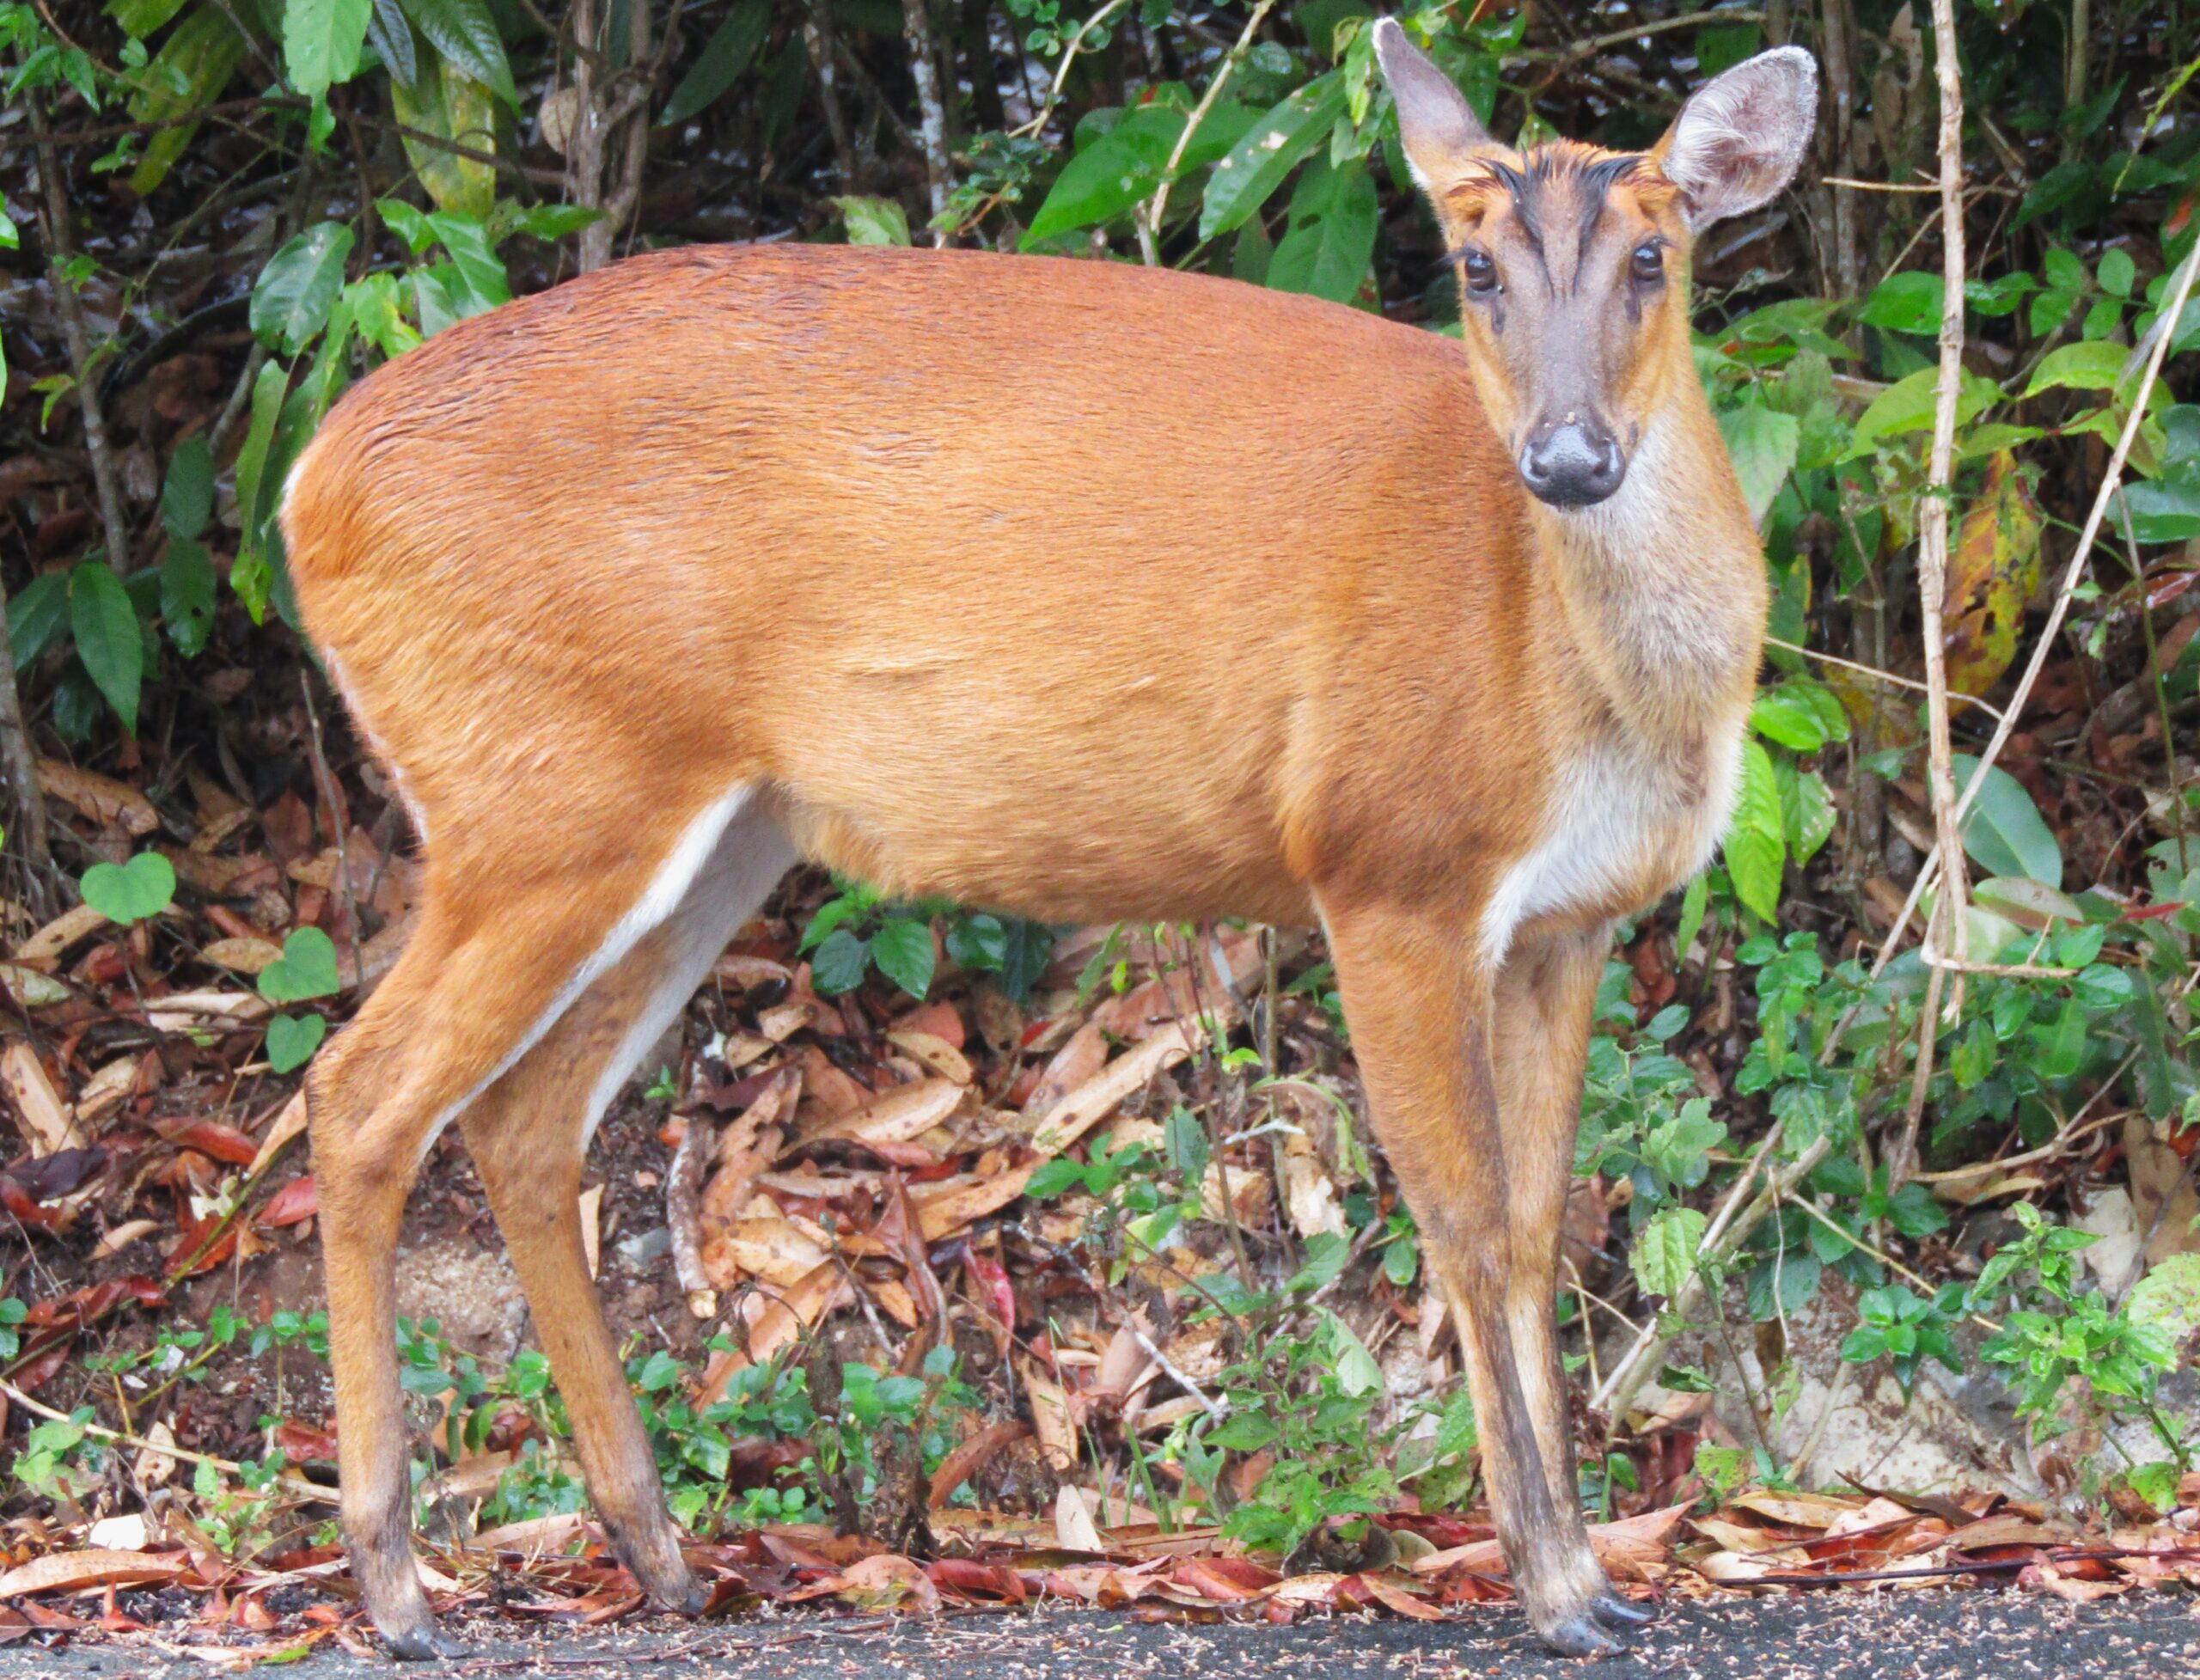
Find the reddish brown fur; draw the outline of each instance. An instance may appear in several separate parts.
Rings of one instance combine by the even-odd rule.
[[[293,477],[284,522],[304,620],[425,822],[428,906],[402,963],[316,1066],[310,1089],[330,1281],[348,1532],[376,1620],[402,1651],[431,1649],[432,1624],[406,1558],[401,1414],[388,1347],[390,1258],[406,1187],[437,1119],[495,1072],[644,889],[688,820],[742,783],[805,854],[903,894],[937,893],[1057,920],[1168,916],[1326,921],[1384,1139],[1465,1323],[1501,1530],[1537,1624],[1563,1643],[1606,1590],[1581,1532],[1549,1306],[1587,1012],[1609,922],[1694,866],[1693,840],[1647,830],[1624,883],[1524,927],[1495,970],[1481,926],[1500,883],[1537,846],[1576,749],[1622,736],[1685,757],[1737,725],[1755,662],[1756,545],[1686,357],[1679,281],[1624,390],[1692,442],[1665,460],[1673,529],[1640,534],[1646,571],[1688,633],[1676,669],[1630,629],[1631,584],[1523,492],[1484,406],[1506,382],[1501,357],[1348,309],[1211,279],[1107,264],[785,247],[650,255],[451,328],[364,383],[335,409]],[[582,1267],[571,1211],[589,1089],[670,960],[650,936],[477,1100],[461,1121],[548,1337],[597,1500],[631,1564],[661,1602],[690,1592]]]

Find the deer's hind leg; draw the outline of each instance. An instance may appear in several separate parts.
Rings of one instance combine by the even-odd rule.
[[[660,1608],[696,1613],[704,1603],[666,1512],[657,1468],[586,1267],[578,1200],[587,1146],[604,1112],[642,1055],[684,1008],[735,932],[751,915],[794,858],[785,840],[767,819],[735,820],[716,854],[675,910],[571,1005],[541,1041],[475,1102],[459,1122],[521,1282],[567,1410],[592,1501],[614,1549]]]
[[[398,1656],[449,1655],[455,1647],[438,1634],[410,1553],[411,1498],[405,1410],[394,1349],[394,1262],[405,1201],[425,1152],[440,1132],[520,1062],[598,981],[618,969],[637,943],[657,933],[718,860],[728,827],[751,805],[748,789],[694,799],[688,822],[669,843],[639,846],[615,810],[576,830],[565,871],[472,878],[431,862],[429,894],[419,928],[397,965],[315,1063],[305,1082],[329,1310],[344,1531],[368,1611]],[[577,1103],[570,1155],[580,1148]]]

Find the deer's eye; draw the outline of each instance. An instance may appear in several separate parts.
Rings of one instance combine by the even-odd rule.
[[[1488,295],[1500,289],[1495,262],[1487,253],[1478,250],[1470,250],[1464,255],[1463,263],[1467,287],[1470,292],[1480,295]]]
[[[1654,283],[1664,278],[1665,270],[1659,245],[1654,241],[1647,241],[1635,248],[1630,260],[1630,271],[1634,278],[1642,283]]]

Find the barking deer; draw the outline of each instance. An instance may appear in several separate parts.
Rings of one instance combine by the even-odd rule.
[[[1411,168],[1453,252],[1464,315],[1458,340],[1302,296],[1126,263],[826,247],[689,248],[641,256],[451,327],[359,384],[332,412],[289,482],[282,522],[304,624],[418,828],[425,898],[409,949],[308,1077],[336,1383],[345,1534],[371,1617],[400,1656],[448,1653],[415,1572],[392,1286],[401,1207],[426,1150],[455,1121],[476,1164],[565,1397],[594,1505],[618,1554],[660,1606],[700,1604],[585,1266],[576,1207],[584,1153],[606,1105],[786,868],[809,858],[907,895],[937,895],[1053,921],[1238,917],[1324,929],[1379,1134],[1461,1327],[1502,1551],[1534,1627],[1559,1652],[1604,1653],[1642,1613],[1612,1591],[1586,1538],[1554,1323],[1555,1273],[1592,1000],[1613,925],[1701,868],[1726,823],[1766,605],[1757,535],[1690,358],[1690,252],[1707,224],[1765,205],[1790,180],[1812,125],[1816,71],[1801,51],[1768,52],[1710,82],[1647,153],[1497,144],[1442,71],[1385,20],[1376,40]]]

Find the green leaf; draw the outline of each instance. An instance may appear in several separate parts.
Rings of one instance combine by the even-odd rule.
[[[931,925],[927,918],[898,917],[887,919],[871,941],[871,954],[882,973],[908,993],[920,999],[926,996],[934,974],[935,953]]]
[[[1760,693],[1751,714],[1751,724],[1761,734],[1798,752],[1814,752],[1824,747],[1831,736],[1824,713],[1810,695],[1793,685]]]
[[[815,988],[822,994],[831,996],[850,992],[861,984],[869,970],[871,958],[871,944],[844,927],[836,929],[820,944],[812,960],[812,979]]]
[[[1206,1433],[1202,1444],[1211,1447],[1243,1452],[1255,1452],[1275,1441],[1280,1432],[1274,1422],[1256,1412],[1240,1411]]]
[[[328,88],[348,81],[358,71],[368,21],[372,11],[372,0],[285,0],[281,11],[284,66],[290,82],[300,92],[309,95],[325,93]]]
[[[202,533],[211,514],[214,492],[212,454],[203,431],[183,442],[171,457],[162,492],[162,516],[164,527],[173,537],[196,538]]]
[[[841,196],[831,200],[842,213],[850,244],[859,246],[884,246],[909,247],[911,241],[906,211],[896,199],[857,196]]]
[[[508,59],[494,19],[485,0],[400,0],[400,5],[424,37],[437,49],[443,59],[474,81],[484,84],[509,107],[516,107],[518,101]],[[287,0],[294,7],[300,0]]]
[[[248,43],[223,6],[200,3],[174,30],[141,75],[130,101],[131,114],[142,122],[167,124],[149,134],[143,156],[129,179],[131,186],[141,198],[149,195],[162,182],[197,133],[197,123],[173,121],[216,101],[248,53]]]
[[[2126,1304],[2126,1313],[2133,1323],[2166,1330],[2179,1341],[2200,1328],[2200,1254],[2185,1253],[2171,1255],[2153,1266],[2131,1291]]]
[[[195,538],[171,535],[162,569],[160,584],[162,614],[172,642],[186,657],[196,657],[205,646],[216,612],[217,588],[213,565],[206,550]]]
[[[1334,1368],[1341,1390],[1349,1398],[1379,1391],[1383,1383],[1381,1370],[1363,1341],[1340,1316],[1325,1310],[1323,1316],[1330,1333]]]
[[[156,916],[172,904],[177,878],[168,858],[156,851],[137,854],[122,865],[101,862],[87,870],[79,885],[83,902],[116,924],[126,926]]]
[[[741,0],[725,15],[666,102],[657,121],[660,127],[680,124],[697,114],[726,92],[752,61],[771,21],[768,0]]]
[[[1891,331],[1916,334],[1938,333],[1943,305],[1944,283],[1941,275],[1917,271],[1904,271],[1888,275],[1873,290],[1860,314],[1861,321]]]
[[[2118,384],[2131,352],[2127,346],[2105,340],[2064,345],[2049,353],[2037,368],[2023,394],[2028,398],[2051,388],[2071,388],[2087,390],[2111,390]]]
[[[1333,70],[1299,88],[1253,124],[1214,168],[1205,194],[1198,235],[1203,241],[1232,231],[1260,210],[1297,164],[1326,137],[1345,109],[1348,95],[1343,72]]]
[[[70,576],[59,571],[37,574],[7,605],[8,627],[12,651],[19,673],[41,657],[56,643],[68,622],[70,604]]]
[[[1856,422],[1849,459],[1869,454],[1882,440],[1928,430],[1934,422],[1937,398],[1938,367],[1929,366],[1910,374],[1876,397]],[[1961,428],[2001,397],[1999,388],[1990,381],[1965,371],[1958,394],[1957,422]]]
[[[144,661],[144,642],[135,607],[125,586],[104,562],[89,560],[76,566],[70,577],[70,598],[71,626],[79,655],[89,676],[131,734],[136,730]]]
[[[2097,267],[2097,279],[2103,290],[2117,298],[2130,298],[2136,277],[2136,264],[2130,252],[2121,247],[2112,247],[2103,254]]]
[[[1798,867],[1810,860],[1829,839],[1836,822],[1834,809],[1824,779],[1817,772],[1800,770],[1791,763],[1783,762],[1775,765],[1779,784],[1786,844]]]
[[[1708,1223],[1705,1215],[1694,1208],[1675,1206],[1661,1209],[1638,1233],[1630,1253],[1630,1265],[1639,1286],[1647,1292],[1670,1300],[1678,1293],[1692,1273]]]
[[[999,973],[1002,987],[1012,999],[1020,1003],[1028,999],[1036,983],[1051,959],[1054,939],[1054,931],[1044,923],[1020,917],[1003,918],[1005,938]]]
[[[419,54],[412,28],[397,0],[374,0],[367,31],[367,40],[384,63],[395,83],[408,88],[417,84],[419,74]]]
[[[278,1074],[290,1072],[305,1065],[321,1044],[327,1032],[327,1021],[317,1012],[297,1017],[278,1014],[269,1021],[265,1039],[269,1066]]]
[[[333,994],[339,990],[336,947],[328,935],[318,927],[308,926],[294,930],[285,940],[283,955],[260,972],[257,989],[267,1000],[279,1005]]]
[[[1109,221],[1149,197],[1160,185],[1169,158],[1187,121],[1183,113],[1158,105],[1142,107],[1125,114],[1111,129],[1077,154],[1062,169],[1021,242],[1026,251],[1059,235]]]
[[[1377,231],[1378,206],[1376,186],[1363,163],[1354,158],[1333,168],[1325,158],[1316,158],[1303,173],[1290,206],[1287,230],[1272,254],[1264,281],[1268,287],[1313,295],[1341,303],[1351,303],[1360,296],[1367,277]]]
[[[1744,743],[1740,781],[1733,822],[1722,848],[1728,874],[1738,896],[1747,907],[1767,921],[1776,920],[1779,896],[1784,871],[1786,826],[1772,761],[1763,745],[1752,739]]]
[[[1801,425],[1797,416],[1776,411],[1761,403],[1750,402],[1722,412],[1718,418],[1754,524],[1761,524],[1775,498],[1795,466],[1800,447]]]
[[[343,287],[345,265],[355,240],[350,226],[325,221],[294,237],[269,259],[255,284],[249,308],[250,323],[255,334],[270,348],[294,357],[323,328]]]
[[[2175,1510],[2179,1503],[2179,1489],[2184,1472],[2182,1465],[2173,1461],[2159,1461],[2134,1467],[2126,1473],[2125,1481],[2129,1489],[2160,1513],[2166,1515]]]
[[[2057,840],[2022,785],[1998,767],[1991,767],[1962,825],[1965,850],[1981,868],[1994,876],[2023,876],[2058,889],[2062,883],[2063,860]],[[1967,789],[1980,761],[1971,754],[1956,754],[1952,760],[1959,797]]]
[[[504,261],[492,246],[486,226],[477,217],[461,211],[437,211],[426,217],[449,255],[468,295],[468,315],[482,313],[511,301],[508,273]]]

